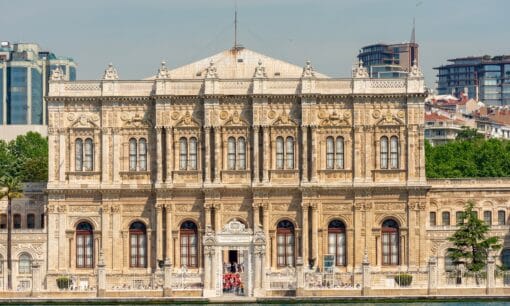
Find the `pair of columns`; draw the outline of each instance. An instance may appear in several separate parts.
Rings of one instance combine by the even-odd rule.
[[[156,252],[157,260],[163,260],[167,258],[173,259],[173,251],[172,247],[173,245],[172,222],[172,216],[171,205],[160,205],[156,205],[156,220],[157,218],[156,227]],[[166,219],[165,236],[163,236],[163,208],[165,208]],[[165,257],[163,257],[163,243],[164,239],[166,241],[164,253]]]

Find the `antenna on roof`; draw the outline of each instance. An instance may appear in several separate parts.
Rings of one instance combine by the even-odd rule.
[[[243,49],[241,44],[238,44],[237,37],[238,20],[237,19],[237,1],[235,1],[235,7],[234,24],[234,45],[232,49],[235,50]]]
[[[413,16],[413,25],[411,35],[410,43],[413,44],[415,43],[415,19]]]

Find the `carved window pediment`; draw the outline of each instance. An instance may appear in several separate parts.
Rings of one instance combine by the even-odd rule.
[[[178,127],[194,127],[198,128],[200,127],[200,123],[191,115],[189,111],[188,111],[176,122],[175,126]]]

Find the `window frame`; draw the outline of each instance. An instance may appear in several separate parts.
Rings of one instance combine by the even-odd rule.
[[[381,230],[381,248],[382,266],[398,266],[400,263],[400,256],[401,258],[400,249],[400,228],[397,221],[391,219],[387,219],[382,223]],[[385,237],[387,237],[388,243],[385,249]],[[384,226],[391,223],[396,227]],[[394,254],[393,249],[396,249],[396,254]],[[392,259],[396,256],[396,260]]]
[[[84,171],[93,171],[94,169],[94,143],[93,139],[89,137],[85,139],[84,144],[83,166]]]
[[[237,153],[238,165],[238,169],[241,170],[246,170],[247,166],[246,161],[246,139],[243,137],[239,137],[238,140],[238,148]]]
[[[504,210],[498,210],[498,225],[506,225],[507,221],[506,223],[506,211]]]
[[[295,155],[295,142],[293,137],[291,136],[287,136],[285,142],[285,168],[288,169],[295,169],[295,159],[294,161]]]
[[[28,274],[32,273],[32,260],[33,260],[31,255],[25,252],[23,253],[21,253],[18,258],[18,273],[21,274]]]
[[[290,266],[294,266],[295,262],[295,245],[296,247],[295,238],[295,229],[294,225],[291,221],[287,220],[283,220],[278,223],[276,231],[277,265],[280,268]]]
[[[76,229],[76,241],[75,245],[76,249],[75,256],[76,264],[76,268],[80,268],[89,269],[94,267],[94,237],[93,228],[92,224],[86,221],[84,221],[77,224]],[[90,228],[84,229],[80,229],[80,226],[86,226]],[[83,256],[83,260],[79,259]],[[88,242],[91,245],[87,245]],[[79,250],[81,250],[81,255],[79,251]]]
[[[189,268],[199,268],[199,256],[198,229],[197,224],[193,221],[188,220],[182,223],[179,229],[179,248],[180,260],[181,266],[185,266]],[[183,253],[183,249],[186,249],[186,253]],[[183,238],[186,237],[186,239]],[[183,263],[186,262],[186,264]]]
[[[276,164],[276,169],[281,170],[283,170],[285,165],[284,155],[285,148],[284,150],[285,143],[284,139],[282,136],[278,136],[276,139],[276,161],[275,166]]]
[[[236,170],[236,140],[233,136],[229,136],[227,140],[227,169],[230,170]]]
[[[179,140],[179,170],[187,170],[188,166],[188,141],[186,137],[181,137]]]
[[[388,169],[388,151],[389,153],[388,146],[388,137],[386,136],[382,136],[380,139],[380,169]]]
[[[331,220],[328,225],[328,254],[335,255],[335,266],[347,266],[347,251],[346,228],[345,223],[340,220]],[[334,245],[331,244],[331,235],[334,235]],[[339,223],[339,227],[334,227],[335,223]],[[334,248],[335,252],[331,253],[331,248]],[[343,243],[339,244],[339,240],[343,240]]]
[[[188,170],[197,170],[198,168],[198,139],[194,136],[189,138],[189,142],[188,143],[189,147],[188,152]]]
[[[138,146],[137,141],[135,138],[130,138],[129,141],[129,170],[132,171],[137,171],[137,163],[138,165],[137,156]]]
[[[443,226],[450,226],[451,224],[451,216],[449,211],[443,211],[441,215],[441,221]]]
[[[83,140],[80,138],[76,138],[75,141],[75,171],[83,171]]]
[[[147,171],[147,156],[148,152],[147,141],[145,138],[140,138],[138,141],[138,169],[141,171]]]
[[[130,268],[147,268],[147,235],[146,226],[143,222],[135,221],[130,225],[129,232],[129,264]],[[134,226],[140,224],[144,228],[134,228]],[[133,246],[133,238],[135,238],[135,243]]]
[[[31,213],[28,213],[26,219],[26,225],[27,229],[35,229],[35,214]]]

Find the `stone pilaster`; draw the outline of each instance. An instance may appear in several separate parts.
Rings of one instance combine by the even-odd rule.
[[[172,276],[172,265],[171,261],[169,257],[168,256],[165,260],[164,265],[164,276],[163,295],[164,297],[168,297],[172,296],[172,288],[171,284]]]
[[[162,183],[163,181],[163,155],[162,144],[163,146],[162,137],[162,128],[160,127],[156,127],[156,161],[157,167],[156,172],[156,182],[158,183]]]
[[[210,140],[211,133],[211,129],[210,127],[206,127],[204,128],[205,138],[204,136],[205,142],[205,149],[204,147],[205,153],[205,175],[204,182],[207,183],[211,183],[211,173],[212,169],[211,152],[211,138]]]
[[[370,295],[371,289],[371,269],[368,257],[367,251],[365,249],[365,254],[363,258],[362,265],[362,296],[366,296]]]
[[[100,297],[104,297],[106,292],[106,265],[104,261],[104,253],[102,249],[101,249],[99,253],[99,258],[97,266],[97,296]]]
[[[170,260],[170,262],[173,262],[173,248],[172,223],[172,217],[171,206],[172,205],[168,204],[165,206],[166,220],[166,227],[165,231],[166,237],[165,236],[166,241],[165,246],[165,260]]]
[[[486,283],[486,295],[490,295],[494,294],[495,280],[495,260],[491,253],[490,255],[489,253],[487,260],[487,265],[486,272],[487,270]]]
[[[163,260],[163,208],[161,204],[157,204],[156,207],[156,250],[157,248],[156,255],[156,260],[158,261]]]
[[[263,154],[266,158],[263,159],[263,182],[268,184],[269,180],[269,176],[270,158],[272,155],[270,151],[270,142],[269,131],[270,133],[269,127],[263,127]]]
[[[253,129],[253,183],[258,183],[260,182],[259,173],[260,173],[259,168],[260,167],[259,163],[260,159],[259,154],[259,135],[260,127],[256,125]]]
[[[173,130],[171,127],[167,127],[166,130],[166,176],[165,181],[168,185],[172,183],[172,173],[174,169],[174,155]]]
[[[438,272],[437,265],[437,261],[436,257],[432,256],[429,260],[428,265],[428,295],[436,295],[437,293]]]
[[[309,239],[309,222],[308,218],[309,210],[309,204],[310,203],[306,202],[301,204],[302,227],[302,259],[305,265],[305,267],[309,267],[309,244],[310,246]]]

